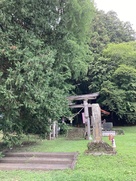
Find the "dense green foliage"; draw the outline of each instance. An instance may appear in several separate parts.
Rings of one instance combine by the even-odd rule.
[[[128,42],[130,43],[110,44],[109,44],[107,48],[103,50],[103,57],[89,67],[92,69],[92,70],[89,75],[91,79],[90,89],[94,91],[98,90],[101,92],[100,103],[103,106],[107,107],[107,109],[111,111],[120,118],[125,120],[128,122],[135,123],[136,119],[136,66],[135,68],[136,62],[136,42]]]
[[[70,83],[70,79],[78,79],[79,76],[84,76],[88,69],[89,47],[87,43],[89,39],[90,24],[93,16],[93,3],[88,0],[72,0],[68,1],[64,0],[56,1],[43,0],[21,0],[23,1],[14,0],[10,1],[6,0],[1,2],[0,29],[1,38],[0,57],[0,74],[1,78],[0,89],[0,110],[4,117],[0,121],[0,125],[4,135],[4,140],[9,143],[15,143],[21,134],[23,132],[28,133],[28,132],[41,134],[44,135],[48,133],[49,119],[56,120],[64,115],[68,115],[69,111],[66,97],[73,87]]]
[[[96,54],[101,54],[102,50],[104,49],[106,45],[113,42],[114,43],[118,43],[127,42],[135,40],[136,36],[136,34],[131,25],[129,22],[122,22],[118,17],[115,11],[110,11],[106,13],[104,11],[100,11],[96,10],[96,14],[93,20],[92,29],[92,35],[90,45],[90,47],[92,51],[95,55],[96,57]]]
[[[10,144],[17,142],[22,133],[37,133],[46,136],[49,131],[50,120],[58,120],[59,118],[70,114],[67,102],[67,96],[72,93],[81,94],[100,91],[101,95],[100,100],[100,104],[116,114],[118,118],[123,118],[130,123],[135,122],[135,115],[136,107],[135,103],[136,97],[136,74],[135,70],[136,60],[136,44],[134,41],[136,36],[129,22],[125,22],[120,21],[115,12],[111,12],[105,13],[94,8],[93,1],[87,0],[57,0],[53,1],[47,0],[24,0],[20,1],[16,0],[2,0],[0,3],[0,43],[1,41],[0,50],[0,113],[4,117],[0,119],[0,130],[2,130],[4,135],[3,139]]]
[[[99,59],[103,59],[103,50],[105,49],[107,45],[111,43],[115,43],[115,47],[117,43],[122,43],[124,42],[123,46],[119,45],[119,47],[121,46],[122,50],[119,48],[118,54],[120,51],[126,51],[125,55],[126,53],[127,55],[130,50],[132,54],[132,52],[131,47],[132,49],[131,43],[129,47],[125,42],[135,41],[136,37],[136,33],[132,28],[131,24],[128,22],[122,22],[118,17],[116,13],[116,12],[111,11],[106,13],[104,11],[100,11],[96,9],[95,12],[95,16],[92,23],[91,32],[91,37],[89,45],[90,45],[90,50],[92,51],[93,59],[90,60],[90,67],[88,71],[88,76],[85,77],[84,80],[80,80],[74,84],[80,85],[76,88],[76,92],[79,92],[80,94],[85,93],[87,93],[95,91],[99,91],[99,89],[93,89],[87,90],[91,83],[92,84],[96,84],[95,86],[97,87],[98,82],[96,78],[93,73],[95,71],[99,74],[99,66],[97,72],[96,68],[97,70],[97,64],[102,67],[101,63],[100,63]],[[118,60],[124,58],[120,56]],[[110,58],[111,54],[109,56],[105,56]],[[133,56],[135,57],[135,53]],[[132,60],[132,56],[131,54],[131,58]],[[127,47],[127,49],[124,48]],[[94,69],[95,66],[95,70],[92,69]],[[115,53],[114,51],[113,54]]]
[[[135,41],[136,35],[135,31],[132,28],[130,22],[123,22],[119,20],[116,13],[111,11],[107,13],[100,11],[96,10],[96,14],[93,20],[91,37],[90,44],[90,48],[92,52],[93,59],[90,63],[88,74],[85,78],[84,81],[78,82],[80,84],[77,89],[80,93],[100,92],[100,96],[99,101],[100,105],[111,112],[111,116],[110,121],[114,121],[115,124],[119,124],[120,120],[124,120],[123,122],[136,123],[136,86],[135,84],[136,80],[136,76],[135,72],[136,68],[136,45]]]

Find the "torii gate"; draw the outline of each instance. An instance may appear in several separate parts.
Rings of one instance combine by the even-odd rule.
[[[70,108],[84,108],[85,120],[87,126],[86,130],[87,128],[87,138],[89,141],[90,137],[90,123],[89,112],[88,108],[91,107],[92,109],[92,114],[91,119],[93,126],[93,141],[97,142],[101,142],[102,140],[101,122],[101,110],[99,106],[99,104],[90,104],[89,105],[88,100],[92,100],[96,99],[99,95],[99,92],[96,93],[81,95],[72,96],[68,97],[69,104]],[[82,104],[76,105],[72,104],[72,101],[76,101],[77,100],[82,100],[83,102]]]

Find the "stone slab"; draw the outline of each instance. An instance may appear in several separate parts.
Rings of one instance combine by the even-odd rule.
[[[111,135],[115,136],[116,134],[116,132],[114,131],[102,131],[102,136],[107,136]]]
[[[12,152],[10,153],[6,153],[4,157],[0,159],[0,170],[57,170],[70,169],[74,169],[75,166],[78,153],[76,152],[64,152],[66,153],[60,152],[51,153],[39,152]]]
[[[67,164],[63,165],[62,164],[58,164],[52,165],[54,164],[47,164],[49,165],[45,164],[29,164],[31,163],[27,164],[23,164],[19,163],[18,164],[14,163],[8,164],[10,163],[3,163],[1,164],[0,162],[0,170],[39,170],[37,171],[44,170],[42,171],[51,170],[60,170],[67,169],[71,168],[71,164]]]

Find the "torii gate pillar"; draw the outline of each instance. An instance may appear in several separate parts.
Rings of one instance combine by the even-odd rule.
[[[84,100],[83,104],[84,102],[84,108],[85,122],[87,123],[84,123],[88,126],[84,129],[86,129],[87,135],[87,139],[89,140],[91,135],[90,132],[90,120],[89,115],[88,104],[88,100]]]

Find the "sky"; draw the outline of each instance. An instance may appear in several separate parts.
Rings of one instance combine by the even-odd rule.
[[[124,22],[128,21],[130,22],[134,30],[136,31],[136,0],[94,0],[97,8],[100,10],[105,10],[103,11],[107,12],[111,10],[115,11],[117,13],[118,17],[121,21],[126,21]]]

